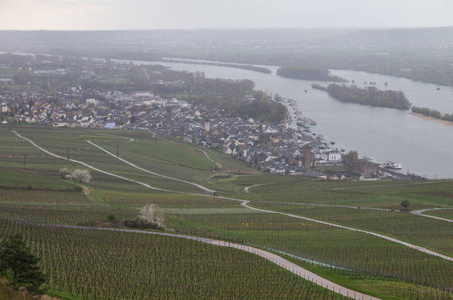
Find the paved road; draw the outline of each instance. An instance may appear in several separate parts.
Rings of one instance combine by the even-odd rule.
[[[420,246],[415,245],[384,235],[364,230],[349,227],[305,217],[281,212],[261,209],[249,206],[250,201],[222,196],[213,196],[215,197],[223,199],[241,202],[242,206],[252,210],[275,214],[279,214],[294,218],[296,218],[318,223],[343,229],[368,234],[391,241],[428,254],[450,261],[453,261],[453,257],[447,256],[425,248]],[[201,196],[207,196],[214,197],[211,195],[201,194],[167,190],[153,187],[145,183],[117,175],[91,166],[83,162],[75,160],[69,160],[71,161],[79,163],[101,173],[125,180],[127,181],[136,183],[148,188],[164,192],[186,194]],[[57,158],[66,159],[66,158],[52,153],[39,146],[31,140],[22,136],[14,131],[12,132],[21,138],[26,140],[39,149]]]
[[[135,168],[150,174],[160,177],[184,183],[195,186],[203,190],[212,194],[216,193],[215,192],[215,191],[195,183],[183,180],[172,177],[167,176],[150,171],[140,167],[124,159],[119,157],[105,149],[100,146],[99,146],[88,140],[87,141],[85,141],[94,146],[108,154],[129,165]]]
[[[380,234],[364,230],[349,227],[327,222],[296,215],[280,212],[273,211],[252,207],[247,204],[251,201],[244,201],[241,205],[247,208],[258,211],[268,213],[279,214],[308,221],[314,222],[326,225],[344,229],[352,231],[359,232],[371,235],[388,240],[389,241],[397,243],[419,251],[450,261],[453,261],[453,257],[447,256],[425,248],[420,246],[415,245],[393,238]]]
[[[228,197],[220,196],[215,196],[218,198],[236,201],[240,201],[242,206],[249,209],[266,213],[279,214],[294,218],[301,219],[326,225],[344,229],[347,230],[364,233],[388,240],[389,241],[397,243],[427,254],[435,256],[449,261],[453,261],[453,257],[447,256],[425,248],[405,242],[380,234],[372,232],[349,227],[327,222],[309,218],[291,214],[280,212],[261,209],[253,207],[248,205],[250,201]],[[136,183],[149,188],[152,189],[166,192],[188,194],[202,196],[209,196],[205,194],[187,193],[183,192],[166,190],[153,187],[147,184],[111,173],[95,168],[85,163],[74,160],[69,160],[71,161],[79,163],[99,172],[109,175],[132,182]],[[51,155],[63,159],[67,159],[65,158],[54,154],[44,149],[36,144],[31,140],[22,136],[16,132],[12,132],[17,135],[17,136],[26,140],[39,149]],[[110,154],[114,156],[116,155]]]
[[[303,278],[332,291],[351,298],[354,299],[373,300],[377,300],[379,299],[344,287],[324,278],[321,277],[283,258],[276,254],[257,248],[249,246],[201,237],[200,237],[162,232],[125,229],[112,228],[76,226],[69,225],[36,223],[28,222],[15,222],[35,226],[65,228],[69,229],[90,230],[108,231],[125,232],[155,235],[186,239],[210,244],[216,246],[229,247],[248,252],[260,256],[297,275]]]
[[[438,210],[449,209],[453,209],[453,208],[435,208],[431,209],[426,209],[414,211],[410,211],[410,213],[420,216],[426,217],[439,220],[453,223],[453,220],[435,216],[423,214],[423,212],[427,211]]]
[[[341,205],[321,204],[305,203],[284,202],[261,201],[255,201],[258,202],[264,203],[279,204],[293,205],[310,206],[317,206],[326,207],[343,208],[356,209],[371,210],[382,211],[393,212],[399,212],[398,210],[386,209],[382,208],[364,207],[353,206]]]

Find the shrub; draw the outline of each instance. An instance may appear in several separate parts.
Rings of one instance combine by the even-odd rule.
[[[66,177],[71,174],[71,171],[70,170],[66,168],[62,168],[61,170],[60,168],[59,175],[62,177],[60,178],[67,179]]]
[[[117,218],[115,214],[114,213],[110,213],[109,215],[108,213],[107,220],[109,222],[116,222]]]

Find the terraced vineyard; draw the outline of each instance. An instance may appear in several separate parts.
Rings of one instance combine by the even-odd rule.
[[[286,271],[266,260],[238,250],[213,246],[195,241],[136,233],[91,230],[98,227],[124,228],[121,222],[135,218],[142,206],[148,203],[158,204],[166,215],[165,231],[228,241],[274,251],[290,259],[296,263],[346,287],[383,299],[453,299],[453,261],[430,255],[397,243],[362,232],[357,232],[284,215],[254,211],[241,205],[241,199],[251,201],[247,205],[276,212],[282,212],[382,234],[453,257],[453,223],[428,218],[398,211],[400,201],[408,200],[412,210],[453,207],[453,183],[448,181],[404,182],[328,182],[313,178],[263,174],[234,159],[216,152],[160,137],[156,140],[147,132],[58,129],[23,126],[11,128],[45,149],[63,158],[56,158],[36,148],[4,127],[0,127],[0,241],[15,232],[22,232],[33,250],[43,258],[42,265],[49,277],[50,292],[63,298],[116,299],[170,298],[262,298],[341,299],[339,295]],[[87,196],[72,183],[63,180],[58,173],[61,168],[84,169],[88,167],[65,159],[69,151],[70,159],[80,161],[107,173],[91,170],[92,180],[85,185],[90,192]],[[425,212],[450,219],[452,209]],[[131,166],[102,150],[115,154],[118,140],[119,157],[139,167]],[[182,179],[217,191],[214,195]],[[154,190],[131,180],[169,191]],[[116,222],[106,221],[109,214],[115,214]],[[50,227],[76,225],[83,228]],[[101,148],[89,145],[87,139]],[[112,175],[124,176],[127,181]],[[248,194],[244,189],[251,186]]]

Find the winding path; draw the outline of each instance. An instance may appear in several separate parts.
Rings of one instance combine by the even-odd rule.
[[[209,156],[204,150],[199,150],[204,153],[204,154],[207,158],[209,160],[215,163],[218,168],[222,168],[222,165],[214,160],[210,157]]]
[[[323,207],[344,208],[352,209],[369,210],[384,211],[389,212],[400,212],[399,210],[395,210],[382,208],[364,207],[353,206],[341,205],[323,204],[303,203],[282,202],[262,201],[255,201],[257,202],[275,204],[295,205],[306,206],[319,206]],[[248,191],[245,192],[248,193]]]
[[[434,208],[430,209],[426,209],[414,211],[410,211],[410,213],[420,216],[426,217],[439,220],[453,223],[453,219],[448,219],[440,217],[429,215],[423,214],[423,212],[427,211],[438,210],[449,209],[453,209],[453,208]]]
[[[453,257],[441,254],[423,247],[415,245],[381,234],[364,230],[358,229],[337,224],[323,221],[314,219],[292,214],[274,211],[256,208],[248,205],[249,201],[243,201],[241,205],[247,208],[257,211],[268,213],[278,214],[288,216],[294,218],[301,219],[326,225],[348,230],[367,234],[371,235],[393,242],[400,244],[427,254],[429,254],[449,261],[453,261]]]
[[[136,165],[124,159],[119,157],[105,149],[88,140],[85,141],[94,146],[108,154],[129,165],[137,169],[142,171],[153,175],[171,180],[180,182],[195,186],[203,190],[212,194],[216,193],[214,192],[216,191],[207,188],[195,183],[179,179],[176,178],[163,175],[147,170]]]
[[[453,261],[453,257],[447,256],[425,248],[420,246],[415,245],[393,238],[380,234],[364,230],[349,227],[327,222],[287,213],[256,208],[249,205],[250,201],[228,197],[220,196],[214,196],[218,198],[241,202],[242,206],[249,209],[266,213],[278,214],[290,217],[318,223],[343,229],[371,235],[393,242],[403,245],[412,249],[450,261]],[[188,194],[202,196],[208,196],[212,197],[212,195],[201,194],[167,190],[154,187],[144,183],[95,168],[83,162],[70,159],[70,161],[75,162],[102,173],[131,182],[136,183],[148,188],[155,190],[172,193]],[[221,241],[195,237],[190,237],[181,235],[165,233],[159,233],[159,234],[192,239],[219,245],[232,247],[231,245],[238,245],[233,247],[240,249],[254,253],[258,253],[255,251],[264,251],[260,253],[276,255],[269,252],[252,247],[236,244],[232,244]],[[318,284],[331,290],[338,292],[340,287],[339,285],[335,287],[326,280],[318,276],[318,277],[313,276]],[[12,132],[17,135],[17,136],[29,142],[34,146],[48,154],[55,157],[66,160],[66,158],[52,153],[39,146],[31,140],[22,136],[14,131]],[[283,259],[277,255],[277,257],[269,256],[267,257],[272,257],[271,261],[273,261],[280,265]],[[288,264],[285,262],[283,267],[297,274],[298,271],[294,272],[290,269],[298,265]],[[359,294],[351,290],[341,287],[348,295]],[[86,229],[86,227],[70,226],[63,226],[61,227],[76,228],[81,228]],[[98,230],[114,230],[118,231],[120,229],[96,228]],[[92,143],[92,144],[113,156],[116,157],[116,156]],[[137,168],[153,174],[154,173],[138,167]],[[167,176],[161,176],[170,179],[175,179]],[[122,162],[127,162],[119,158]],[[372,300],[376,298],[368,298]]]
[[[420,246],[414,245],[382,234],[350,227],[314,219],[292,214],[256,208],[248,205],[251,201],[222,196],[217,196],[169,190],[153,187],[145,183],[131,179],[105,171],[91,166],[83,162],[69,159],[71,161],[76,162],[102,173],[108,175],[131,182],[136,183],[148,188],[159,191],[173,193],[194,195],[207,197],[206,196],[241,202],[242,206],[249,209],[266,213],[278,214],[317,223],[352,231],[359,232],[371,235],[406,246],[412,249],[444,259],[449,261],[453,261],[453,257],[447,256]],[[52,156],[66,160],[66,158],[52,153],[39,146],[31,140],[22,136],[14,131],[12,132],[17,135],[17,136],[29,142],[39,149]],[[112,156],[116,155],[111,154]]]
[[[250,246],[227,242],[223,241],[200,237],[162,232],[136,230],[99,227],[90,227],[55,224],[50,224],[26,222],[17,222],[19,223],[36,226],[64,228],[70,229],[89,230],[124,232],[155,235],[186,239],[210,244],[216,246],[233,248],[251,253],[260,256],[285,269],[305,279],[332,291],[353,299],[374,300],[380,299],[344,287],[324,278],[297,265],[271,252]]]
[[[254,185],[245,187],[244,191],[247,193],[250,193],[250,189],[256,187],[263,185],[265,184],[256,184]]]

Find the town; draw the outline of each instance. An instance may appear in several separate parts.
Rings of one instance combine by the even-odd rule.
[[[107,86],[121,86],[121,74],[129,74],[127,81],[133,80],[130,74],[140,73],[140,80],[147,80],[160,90],[173,89],[187,91],[188,83],[181,79],[175,80],[164,80],[162,74],[164,67],[151,69],[129,63],[77,58],[67,58],[51,56],[30,56],[2,54],[0,68],[3,74],[12,74],[9,78],[4,76],[0,79],[1,121],[2,125],[13,124],[33,124],[60,127],[75,127],[105,129],[144,130],[157,134],[170,136],[181,141],[215,149],[245,162],[250,166],[266,172],[296,175],[320,176],[331,179],[344,179],[344,172],[336,173],[324,168],[342,165],[344,149],[338,150],[333,143],[328,143],[322,134],[317,135],[302,127],[295,126],[297,117],[301,112],[294,100],[284,99],[279,96],[265,95],[271,102],[278,102],[286,107],[283,121],[274,123],[260,121],[249,116],[240,116],[227,113],[222,109],[194,103],[173,97],[168,99],[150,90],[138,91],[130,89],[142,86],[122,84],[123,89],[106,90],[105,85],[97,89],[92,83],[98,82],[111,83]],[[364,167],[362,162],[358,167],[359,173],[370,179],[379,177],[379,168],[373,165]],[[256,99],[249,92],[242,100],[252,102]],[[202,79],[204,74],[195,74]],[[115,85],[111,84],[113,78]]]

